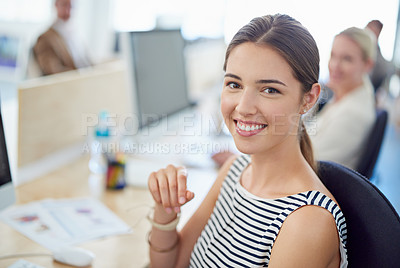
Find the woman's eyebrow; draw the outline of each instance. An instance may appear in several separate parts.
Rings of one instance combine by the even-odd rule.
[[[273,83],[278,84],[285,86],[287,86],[286,84],[279,80],[275,79],[261,79],[256,81],[257,84],[269,84]],[[226,77],[230,77],[236,79],[240,81],[243,80],[240,77],[234,74],[230,73],[226,73],[225,76]]]
[[[226,73],[225,76],[226,77],[230,77],[241,81],[242,79],[238,76],[230,73]]]
[[[265,84],[263,83],[268,84],[272,83],[279,84],[284,86],[288,86],[286,84],[279,80],[273,79],[260,79],[262,80],[257,80],[256,83],[261,84]]]

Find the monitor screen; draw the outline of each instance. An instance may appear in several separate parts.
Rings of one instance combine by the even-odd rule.
[[[4,209],[15,202],[15,192],[12,181],[10,169],[8,156],[7,151],[5,137],[3,124],[1,112],[0,113],[0,210]]]
[[[165,117],[182,110],[192,105],[188,97],[184,52],[185,42],[179,29],[171,30],[156,30],[141,32],[128,32],[128,43],[125,49],[130,50],[128,62],[129,60],[131,66],[130,71],[133,78],[132,82],[133,86],[133,96],[135,104],[139,129],[147,126]]]

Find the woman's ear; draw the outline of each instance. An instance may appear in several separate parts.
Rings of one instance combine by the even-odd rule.
[[[303,100],[303,113],[305,113],[315,105],[315,104],[318,100],[321,90],[321,85],[318,83],[314,83],[311,88],[311,90],[304,95]]]
[[[365,72],[368,73],[372,70],[375,64],[375,63],[372,59],[368,59],[365,63]]]

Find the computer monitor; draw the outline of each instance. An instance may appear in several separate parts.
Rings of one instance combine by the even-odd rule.
[[[187,82],[184,51],[185,47],[185,41],[181,33],[180,29],[173,29],[163,30],[142,31],[137,31],[121,33],[121,48],[123,56],[128,64],[128,72],[131,82],[130,84],[133,102],[133,111],[137,116],[139,129],[151,125],[160,120],[193,105],[188,96]]]
[[[12,181],[8,156],[5,137],[4,128],[1,112],[0,110],[0,211],[13,204],[14,204],[16,199],[15,194],[15,190]]]

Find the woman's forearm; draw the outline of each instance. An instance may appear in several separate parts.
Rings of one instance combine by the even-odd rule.
[[[160,267],[164,268],[167,267],[174,267],[177,260],[178,255],[179,243],[179,236],[176,229],[172,230],[161,230],[153,226],[148,238],[149,242],[149,246],[151,267],[155,268]],[[156,205],[154,211],[153,221],[158,224],[165,225],[172,222],[177,218],[177,214],[173,210],[171,213],[167,213],[163,207],[159,205]]]

